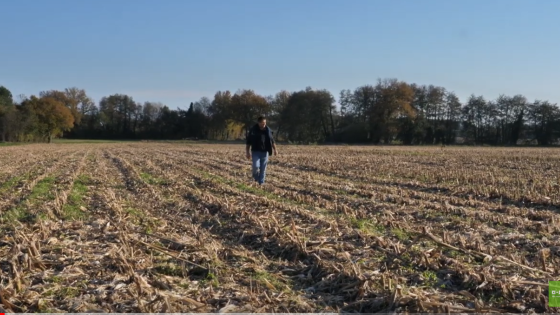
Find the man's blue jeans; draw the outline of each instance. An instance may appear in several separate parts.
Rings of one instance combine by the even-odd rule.
[[[265,180],[266,174],[266,170],[268,162],[268,152],[256,151],[252,151],[252,173],[253,179],[259,183],[259,184],[263,184]]]

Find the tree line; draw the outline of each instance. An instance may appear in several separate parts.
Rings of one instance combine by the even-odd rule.
[[[263,96],[249,89],[216,92],[212,99],[205,97],[189,104],[188,109],[172,109],[159,102],[137,102],[129,95],[115,94],[101,98],[97,104],[83,89],[73,87],[60,91],[56,90],[44,91],[29,97],[20,94],[17,101],[6,87],[0,85],[0,140],[17,142],[40,141],[50,142],[55,137],[87,139],[131,139],[172,140],[185,139],[238,140],[243,138],[258,116],[264,115],[278,140],[294,143],[355,143],[425,145],[441,144],[514,145],[525,143],[544,145],[556,144],[560,137],[560,110],[557,104],[542,100],[530,101],[522,95],[501,95],[492,101],[474,93],[463,104],[455,93],[439,86],[412,84],[395,79],[379,79],[375,85],[367,85],[341,91],[337,99],[328,90],[307,88],[293,92],[283,90],[273,95]]]

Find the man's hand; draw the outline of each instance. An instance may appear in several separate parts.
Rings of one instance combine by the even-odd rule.
[[[250,144],[247,144],[246,147],[246,157],[247,159],[251,159],[250,148],[251,147]]]
[[[273,152],[274,156],[277,156],[278,154],[278,153],[276,149],[274,149]]]

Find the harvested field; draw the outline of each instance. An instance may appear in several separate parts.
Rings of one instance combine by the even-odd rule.
[[[250,180],[250,162],[244,158],[244,146],[159,143],[70,144],[31,145],[0,148],[0,275],[0,300],[3,310],[17,312],[252,312],[472,312],[555,313],[559,310],[548,307],[548,280],[558,280],[560,261],[560,156],[555,149],[541,149],[279,146],[280,155],[271,159],[265,186],[255,186]]]

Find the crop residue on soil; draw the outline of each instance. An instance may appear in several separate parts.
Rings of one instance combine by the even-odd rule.
[[[13,146],[0,149],[0,285],[0,306],[7,312],[372,312],[471,312],[558,313],[557,309],[548,307],[548,281],[559,279],[560,253],[560,158],[554,149],[364,147],[314,147],[280,146],[280,156],[271,157],[265,185],[259,186],[250,181],[250,163],[244,156],[244,146],[160,143],[107,143],[95,144]]]

